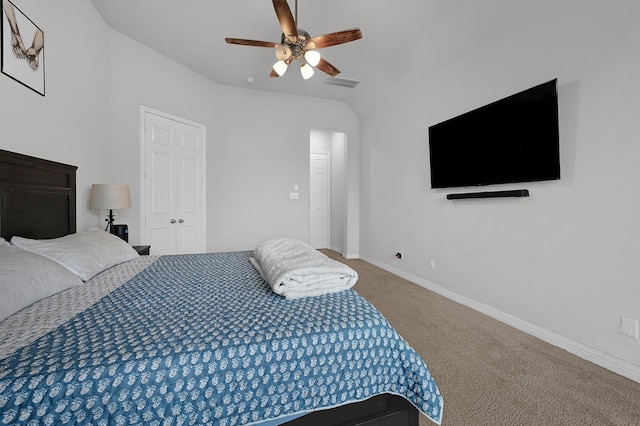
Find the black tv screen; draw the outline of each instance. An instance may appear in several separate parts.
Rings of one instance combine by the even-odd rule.
[[[560,179],[557,78],[461,115],[429,127],[429,144],[431,183],[432,188],[460,187]]]

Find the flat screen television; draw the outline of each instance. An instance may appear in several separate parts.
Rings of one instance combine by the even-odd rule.
[[[429,145],[431,184],[432,188],[444,188],[552,180],[560,179],[557,78],[461,115],[429,127]]]

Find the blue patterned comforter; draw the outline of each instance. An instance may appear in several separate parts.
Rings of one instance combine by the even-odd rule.
[[[439,425],[442,413],[442,398],[424,362],[374,307],[353,290],[322,296],[289,301],[274,294],[248,261],[251,251],[162,257],[134,278],[56,329],[0,361],[0,424],[43,425],[85,424],[103,425],[112,424],[180,425],[184,424],[241,425],[356,402],[384,392],[404,396]]]

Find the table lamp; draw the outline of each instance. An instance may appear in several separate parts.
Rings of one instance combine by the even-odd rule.
[[[108,222],[106,230],[108,227],[110,233],[114,234],[114,230],[113,226],[114,220],[113,210],[118,209],[126,209],[131,208],[131,202],[129,189],[128,185],[106,184],[93,184],[92,186],[90,198],[90,208],[93,209],[109,210],[108,218],[104,220]]]

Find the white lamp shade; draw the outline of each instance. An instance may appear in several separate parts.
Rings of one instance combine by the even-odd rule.
[[[301,71],[302,77],[306,80],[310,78],[314,75],[314,71],[312,67],[308,64],[306,64],[301,67]]]
[[[287,70],[288,66],[286,62],[281,60],[277,62],[273,65],[273,67],[274,71],[280,76],[284,75]]]
[[[316,51],[312,50],[308,50],[304,55],[306,61],[309,65],[313,66],[317,66],[320,61],[321,57],[320,53]]]
[[[131,202],[129,189],[128,185],[104,184],[93,184],[91,189],[90,204],[90,209],[101,209],[105,210],[118,209],[126,209],[131,208]]]

